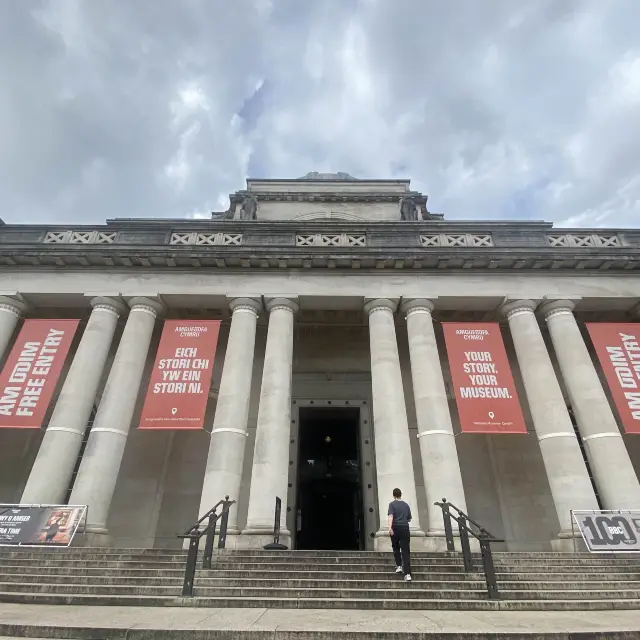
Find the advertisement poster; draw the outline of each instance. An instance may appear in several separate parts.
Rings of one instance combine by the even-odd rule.
[[[527,429],[519,401],[499,325],[495,323],[443,323],[444,335],[462,433],[511,434],[527,433]]]
[[[166,320],[164,326],[139,425],[139,429],[199,429],[203,428],[220,326],[220,321],[196,321]]]
[[[43,421],[80,320],[52,319],[26,319],[8,358],[0,377],[0,428],[41,428]]]
[[[86,511],[86,506],[28,505],[0,505],[0,546],[28,546],[69,547]]]
[[[623,426],[626,433],[633,434],[640,434],[640,323],[587,323],[587,329],[593,343]]]

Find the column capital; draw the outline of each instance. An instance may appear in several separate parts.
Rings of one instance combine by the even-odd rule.
[[[164,315],[165,309],[164,305],[157,299],[149,297],[141,297],[137,296],[128,300],[129,308],[133,311],[137,310],[152,314],[156,317]]]
[[[15,296],[0,295],[0,310],[10,314],[18,318],[22,317],[27,312],[29,305],[20,298],[19,294]]]
[[[515,300],[508,300],[501,305],[498,311],[508,320],[515,316],[525,314],[533,314],[538,305],[536,301],[529,299],[519,299]]]
[[[573,311],[575,308],[575,302],[570,299],[559,299],[555,300],[546,300],[540,305],[539,310],[547,322],[550,318],[560,315],[569,315],[573,316]]]
[[[405,299],[401,305],[401,311],[408,317],[416,313],[424,313],[430,315],[435,307],[435,303],[432,299],[420,298],[416,298],[412,299]]]
[[[377,298],[375,299],[367,299],[364,308],[365,312],[370,316],[375,312],[384,310],[389,311],[393,314],[396,311],[398,304],[397,300],[385,298]]]
[[[91,298],[90,303],[91,306],[94,310],[99,309],[113,313],[118,316],[122,315],[127,312],[127,308],[123,301],[117,298],[106,296],[96,296]]]
[[[257,317],[262,309],[262,305],[260,300],[253,298],[242,297],[238,298],[233,298],[229,300],[229,307],[233,315],[235,312],[248,312],[253,314]]]
[[[267,300],[266,305],[267,310],[271,313],[275,310],[285,310],[290,312],[295,315],[299,311],[299,306],[295,299],[289,298],[281,298],[277,297],[275,298],[271,298]]]

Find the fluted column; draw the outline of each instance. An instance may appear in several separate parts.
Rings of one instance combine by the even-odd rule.
[[[164,309],[158,301],[147,298],[134,298],[128,302],[131,309],[103,393],[70,499],[70,504],[88,505],[87,532],[103,534],[107,533],[107,518],[136,404],[156,319]]]
[[[27,306],[21,301],[11,297],[5,296],[0,296],[0,359],[4,356],[8,348],[15,331],[18,322],[26,310]]]
[[[58,504],[64,499],[69,486],[77,458],[96,397],[119,317],[125,310],[123,303],[116,299],[97,297],[90,300],[93,309],[70,367],[50,420],[22,497],[22,504]]]
[[[406,316],[414,398],[425,489],[427,498],[428,536],[444,537],[442,510],[433,503],[444,498],[466,512],[466,503],[453,427],[432,317],[433,301],[424,299],[415,299],[403,302],[402,309]]]
[[[200,514],[205,513],[226,495],[237,501],[240,489],[246,444],[250,396],[253,367],[257,320],[262,305],[256,299],[238,298],[231,301],[232,318],[210,443],[200,506]],[[229,513],[228,533],[237,533],[237,516],[238,504]]]
[[[268,301],[269,322],[258,414],[247,521],[243,534],[268,536],[273,534],[275,498],[279,496],[282,500],[281,531],[283,536],[289,536],[286,521],[289,463],[289,445],[291,421],[291,395],[294,316],[298,309],[297,303],[290,299],[276,298]]]
[[[547,323],[558,362],[601,498],[606,509],[640,509],[640,485],[613,413],[582,335],[573,313],[574,303],[569,300],[546,301],[541,308]]]
[[[502,312],[507,318],[531,414],[560,526],[559,538],[570,538],[572,533],[571,510],[597,509],[598,505],[580,449],[569,413],[535,314],[536,303],[530,300],[517,300],[502,306]]]
[[[393,498],[392,493],[394,488],[400,488],[403,493],[403,498],[412,506],[413,520],[410,525],[412,535],[424,535],[420,527],[417,504],[415,482],[407,417],[394,319],[394,312],[398,303],[388,299],[375,299],[365,305],[369,320],[373,413],[380,527],[376,536],[388,539],[387,514],[388,504]]]

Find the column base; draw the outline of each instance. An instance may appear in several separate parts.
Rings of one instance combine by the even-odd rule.
[[[76,533],[72,546],[77,547],[96,547],[109,548],[113,547],[113,539],[105,528],[104,533],[95,532],[90,529],[85,533]]]
[[[391,538],[388,533],[388,529],[384,528],[377,531],[374,538],[374,551],[392,551]],[[426,533],[419,529],[414,530],[410,530],[411,542],[411,547],[421,550],[424,543]]]
[[[587,552],[586,545],[582,537],[579,533],[572,534],[571,532],[566,533],[560,532],[557,538],[550,541],[553,552],[566,553],[580,553]]]
[[[256,527],[250,527],[243,530],[240,536],[236,536],[236,549],[257,550],[263,549],[266,545],[273,544],[274,538],[273,529],[269,529]],[[285,528],[280,531],[279,543],[286,546],[291,550],[291,533]]]
[[[236,528],[232,529],[228,529],[225,547],[226,550],[233,550],[237,548],[237,540],[240,536],[240,530]],[[213,547],[214,553],[218,551],[219,529],[217,529]],[[200,538],[199,545],[199,550],[203,551],[206,544],[206,535],[204,535]],[[190,543],[190,539],[184,538],[182,544],[182,550],[188,550]]]
[[[430,552],[448,552],[447,543],[444,534],[427,532],[424,542],[424,550]],[[460,551],[459,539],[454,539],[454,544],[457,543],[456,549]]]

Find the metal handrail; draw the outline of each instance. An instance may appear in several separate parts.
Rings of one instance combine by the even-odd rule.
[[[224,549],[226,544],[229,510],[236,500],[230,500],[228,495],[221,500],[182,535],[176,536],[180,539],[190,539],[182,593],[182,597],[193,597],[193,592],[198,552],[201,538],[206,535],[202,569],[211,569],[214,542],[218,520],[221,520],[218,542],[218,549]],[[208,519],[206,526],[202,530],[199,526]],[[222,505],[222,510],[217,514],[217,509]]]
[[[459,535],[463,558],[465,572],[471,572],[475,571],[469,540],[469,534],[479,541],[484,573],[489,599],[500,599],[491,547],[492,542],[504,542],[504,540],[496,537],[472,519],[463,511],[443,498],[441,502],[433,503],[440,507],[443,513],[445,535],[448,551],[455,551],[455,544],[451,520],[455,520],[458,525]],[[476,527],[476,531],[469,525]],[[451,512],[452,508],[457,514]]]
[[[286,550],[289,548],[285,545],[280,543],[281,518],[282,502],[281,497],[276,497],[275,502],[274,529],[274,538],[273,543],[266,544],[263,548],[266,550]]]

